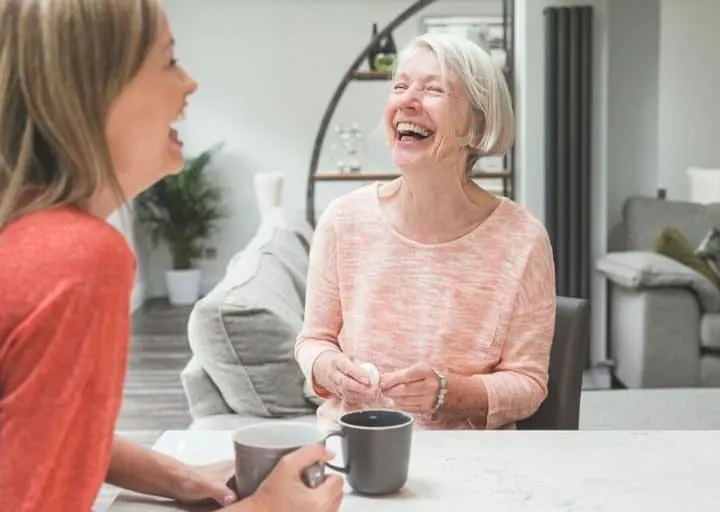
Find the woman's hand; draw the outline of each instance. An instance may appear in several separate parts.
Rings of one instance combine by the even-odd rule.
[[[173,498],[182,503],[191,504],[214,501],[222,505],[227,506],[237,501],[237,496],[226,484],[234,474],[235,468],[234,461],[230,460],[201,466],[187,466],[185,471],[178,477]]]
[[[427,413],[431,411],[435,403],[440,385],[439,379],[431,367],[425,363],[419,363],[408,368],[389,373],[380,378],[380,389],[384,396],[392,399],[396,407],[410,413]]]
[[[270,512],[291,510],[297,512],[335,512],[339,510],[344,496],[343,485],[344,481],[340,475],[327,475],[325,481],[316,488],[309,488],[300,477],[303,470],[319,461],[328,462],[334,457],[333,453],[324,449],[318,444],[312,444],[294,451],[283,457],[253,495],[228,509],[228,512]]]
[[[325,388],[329,392],[349,404],[359,405],[377,399],[377,389],[372,386],[368,374],[350,358],[342,352],[328,351],[322,353],[317,359],[313,367],[313,376],[316,383]]]

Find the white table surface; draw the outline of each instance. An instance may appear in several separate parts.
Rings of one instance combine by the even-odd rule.
[[[690,511],[699,512],[720,510],[720,431],[545,431],[415,431],[409,481],[401,492],[390,497],[368,498],[355,495],[348,488],[341,511],[350,512],[366,511],[372,502],[377,510],[397,512],[428,512],[452,505],[461,510],[496,512],[601,512],[665,512]],[[232,457],[231,431],[169,431],[160,438],[155,449],[191,463],[205,463]],[[122,493],[109,509],[111,512],[189,510],[213,510],[213,508],[184,508],[149,498]],[[331,440],[328,446],[339,453],[339,445]]]

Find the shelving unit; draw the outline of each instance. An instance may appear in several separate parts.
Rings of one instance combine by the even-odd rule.
[[[435,0],[417,0],[402,12],[377,34],[368,44],[351,64],[342,78],[330,100],[323,115],[315,140],[309,168],[306,195],[306,216],[309,223],[315,227],[315,182],[381,181],[395,179],[401,175],[396,171],[366,170],[356,172],[318,171],[319,160],[323,145],[332,117],[343,94],[351,82],[387,81],[392,79],[392,72],[367,71],[359,69],[376,43],[418,12],[435,2]],[[504,36],[503,44],[506,57],[505,75],[510,89],[511,95],[514,99],[513,60],[513,35],[512,31],[514,19],[513,0],[502,0]],[[502,181],[503,196],[514,197],[514,145],[503,160],[503,170],[491,171],[477,171],[472,174],[472,179],[498,179]]]

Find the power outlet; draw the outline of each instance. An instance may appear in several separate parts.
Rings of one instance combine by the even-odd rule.
[[[206,247],[204,251],[204,252],[205,259],[212,260],[210,259],[215,259],[217,255],[217,251],[215,247]]]

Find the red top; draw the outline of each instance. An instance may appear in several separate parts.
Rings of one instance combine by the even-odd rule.
[[[130,328],[129,302],[135,270],[135,259],[122,234],[106,222],[72,208],[63,208],[26,215],[0,232],[0,509],[14,512],[45,511],[90,511],[108,469],[115,422],[121,404]]]

